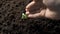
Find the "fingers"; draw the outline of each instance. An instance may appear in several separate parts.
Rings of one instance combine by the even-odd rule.
[[[26,14],[28,17],[29,18],[35,18],[39,16],[41,14],[39,13],[32,14],[28,9],[24,9],[26,10]]]
[[[29,14],[28,17],[31,18],[36,18],[40,16],[40,13],[35,13],[37,14]]]
[[[35,9],[34,5],[35,7],[35,2],[33,1],[27,5],[25,10],[27,11],[31,11],[29,12],[33,11],[34,7]]]
[[[27,16],[30,12],[29,13],[28,9],[25,9],[26,11]]]
[[[39,1],[38,0],[34,0],[26,6],[26,9],[25,9],[26,10],[26,13],[29,18],[37,18],[37,17],[43,16],[44,13],[41,12],[41,8],[43,7],[43,3],[42,3],[42,0],[39,0]],[[40,12],[41,12],[41,13]]]
[[[41,12],[33,14],[29,13],[31,12],[26,12],[26,13],[29,19],[30,18],[35,18],[44,17],[45,15],[46,10],[41,10]]]

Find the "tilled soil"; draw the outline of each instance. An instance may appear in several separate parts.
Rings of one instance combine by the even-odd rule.
[[[26,11],[24,10],[26,5],[32,0],[0,0],[0,34],[59,34],[60,32],[60,20],[54,20],[46,18],[42,18],[44,17],[40,18],[30,19],[31,18],[25,19],[21,19],[21,14]]]

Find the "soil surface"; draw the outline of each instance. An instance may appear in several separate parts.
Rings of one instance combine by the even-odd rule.
[[[44,17],[40,18],[30,19],[31,18],[25,19],[21,19],[21,14],[26,11],[24,10],[26,5],[30,2],[32,1],[30,0],[0,0],[0,34],[59,34],[60,32],[60,20],[54,20],[46,18],[42,18]]]

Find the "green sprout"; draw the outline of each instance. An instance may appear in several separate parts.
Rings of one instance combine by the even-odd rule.
[[[22,13],[22,17],[20,18],[24,19],[27,19],[27,15],[24,13]]]

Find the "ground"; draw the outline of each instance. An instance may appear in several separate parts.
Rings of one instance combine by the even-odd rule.
[[[45,18],[41,17],[43,18],[41,18],[29,19],[31,18],[25,19],[21,19],[21,14],[26,11],[24,10],[26,5],[30,2],[32,1],[30,0],[0,0],[0,34],[59,34],[60,32],[60,20],[54,20],[43,17]]]

